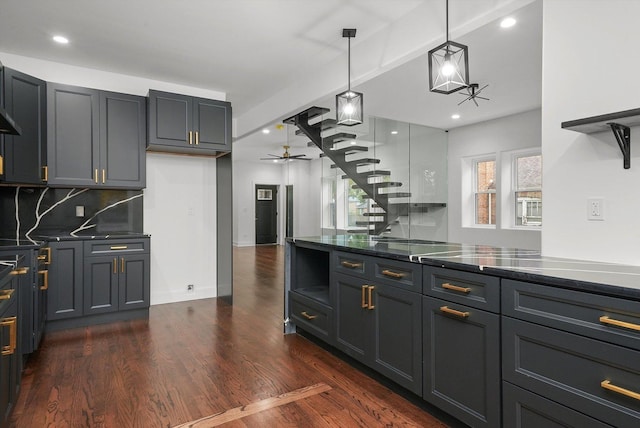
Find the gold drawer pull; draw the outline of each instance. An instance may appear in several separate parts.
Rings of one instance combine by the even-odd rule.
[[[40,286],[40,290],[44,291],[48,290],[48,270],[39,270],[38,273],[43,275],[43,279],[44,285]]]
[[[366,285],[362,285],[362,294],[361,307],[363,308],[367,308],[368,306],[366,302],[366,290],[368,286]]]
[[[23,275],[28,273],[29,269],[28,267],[21,267],[9,272],[13,275]]]
[[[640,325],[626,322],[614,319],[609,318],[608,316],[601,316],[598,320],[602,323],[616,326],[634,330],[639,331],[640,331]]]
[[[128,248],[128,246],[126,245],[123,245],[119,246],[111,246],[110,249],[113,250],[124,250]]]
[[[44,264],[46,265],[50,265],[51,263],[51,248],[49,247],[41,248],[41,250],[47,254],[41,255],[40,255],[36,258],[40,261],[44,260]]]
[[[102,184],[105,184],[106,180],[106,170],[104,169],[102,169]]]
[[[373,291],[375,287],[373,286],[368,286],[368,300],[369,300],[368,304],[368,308],[369,310],[373,310],[375,307],[372,303],[372,291]]]
[[[603,380],[601,383],[601,387],[605,389],[609,390],[640,401],[640,393],[635,392],[618,386],[614,385],[608,380]]]
[[[15,289],[6,289],[8,290],[4,290],[0,291],[0,300],[7,300],[11,299],[12,296],[15,291]]]
[[[469,317],[469,312],[463,312],[452,309],[451,309],[447,306],[442,306],[441,308],[440,306],[440,311],[461,318],[465,318]]]
[[[459,292],[467,294],[471,291],[471,288],[458,286],[448,283],[442,283],[441,287],[448,290]]]
[[[305,311],[304,311],[300,313],[302,316],[309,320],[313,320],[313,319],[317,318],[317,315],[310,315]]]
[[[356,268],[358,268],[362,266],[362,263],[355,263],[347,261],[343,261],[341,262],[342,266],[353,269]]]
[[[384,270],[380,273],[383,275],[396,279],[400,279],[404,277],[406,275],[403,273],[399,273],[388,270]]]
[[[95,169],[94,172],[94,180],[96,184],[99,182],[98,179],[98,169]]]
[[[195,133],[195,145],[199,145],[199,133],[197,130]]]
[[[193,131],[189,131],[188,134],[189,145],[193,145]]]
[[[10,330],[9,337],[10,335],[9,345],[3,346],[1,350],[1,355],[11,355],[15,352],[17,340],[16,330],[16,323],[17,319],[14,315],[14,317],[10,317],[0,320],[0,327],[8,326]]]
[[[48,166],[42,166],[43,174],[42,180],[43,182],[47,182],[48,180]]]

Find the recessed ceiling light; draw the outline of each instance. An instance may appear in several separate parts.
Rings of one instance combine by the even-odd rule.
[[[393,135],[397,135],[398,133],[398,131],[394,130],[395,131],[391,131],[392,136]]]
[[[358,143],[355,141],[351,141],[350,143],[351,145],[355,145]]]
[[[459,119],[460,117],[460,115],[458,114],[454,114],[450,117],[453,119]]]
[[[500,23],[500,27],[503,28],[508,28],[513,27],[516,23],[517,21],[512,17],[505,17]]]
[[[274,159],[273,162],[276,163],[278,162],[278,159]]]
[[[56,42],[60,44],[67,44],[69,43],[69,39],[65,37],[60,35],[57,35],[52,38],[55,42]]]
[[[269,134],[270,132],[270,130],[266,128],[262,130],[262,133],[265,134]]]

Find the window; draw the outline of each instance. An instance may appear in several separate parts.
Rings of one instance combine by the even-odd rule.
[[[495,181],[496,175],[496,162],[494,158],[490,160],[477,160],[474,165],[475,189],[475,223],[479,225],[496,225],[496,185]]]
[[[542,226],[542,160],[540,154],[532,155],[516,156],[513,163],[514,173],[514,180],[515,222],[516,226]]]
[[[356,222],[364,222],[368,220],[365,214],[368,208],[368,200],[364,191],[356,186],[352,179],[344,180],[346,188],[345,194],[347,197],[346,209],[347,207],[347,225],[349,228],[360,227]]]

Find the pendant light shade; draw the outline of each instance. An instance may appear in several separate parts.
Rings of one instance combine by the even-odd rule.
[[[448,94],[461,90],[469,86],[468,46],[455,42],[449,40],[448,21],[448,0],[446,0],[446,42],[433,49],[428,52],[429,84],[430,91],[439,93]]]
[[[352,91],[350,85],[350,39],[356,35],[356,29],[343,29],[343,37],[348,38],[348,89],[344,92],[336,95],[336,120],[338,125],[342,125],[351,126],[361,124],[363,121],[363,94],[358,92]]]

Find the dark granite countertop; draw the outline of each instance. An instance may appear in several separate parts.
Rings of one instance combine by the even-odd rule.
[[[32,241],[24,239],[19,239],[19,240],[7,238],[0,238],[0,250],[6,251],[13,250],[19,250],[37,249],[43,246],[45,243],[41,240],[36,240]]]
[[[149,237],[151,235],[140,232],[116,232],[83,231],[81,232],[72,234],[67,231],[53,231],[49,232],[45,232],[37,236],[37,239],[49,242],[54,241],[90,240],[95,239],[121,239],[136,238]]]
[[[541,283],[566,288],[640,300],[640,266],[627,265],[542,256],[539,251],[479,245],[360,235],[339,235],[335,236],[300,237],[289,239],[295,242],[305,242],[336,248],[340,250],[360,253],[473,272],[479,272],[504,278]]]

